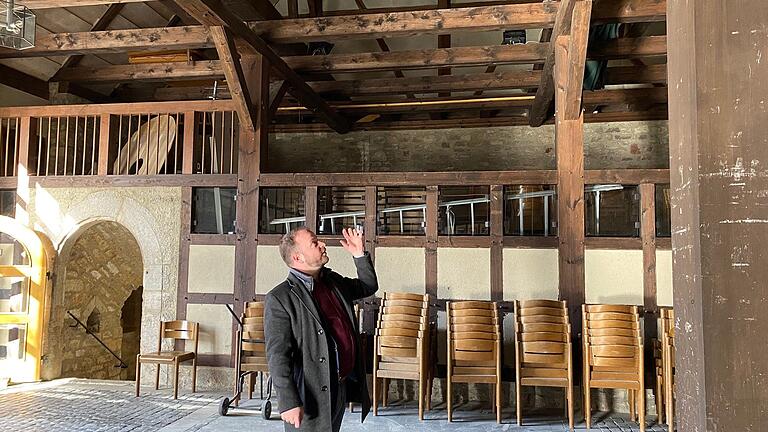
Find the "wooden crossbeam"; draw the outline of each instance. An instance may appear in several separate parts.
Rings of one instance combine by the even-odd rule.
[[[221,66],[224,72],[226,78],[230,96],[234,101],[239,120],[244,127],[250,131],[254,131],[257,120],[255,111],[253,109],[247,83],[241,66],[240,57],[236,49],[234,41],[228,31],[222,27],[211,27],[210,31],[219,56]]]
[[[114,30],[94,32],[57,33],[37,37],[34,47],[24,50],[16,50],[4,49],[0,50],[0,58],[59,56],[83,54],[119,53],[128,51],[155,50],[161,48],[165,50],[178,50],[198,48],[213,48],[213,43],[206,26],[183,26],[181,27],[167,27],[142,29]]]
[[[175,0],[179,5],[204,25],[218,25],[227,27],[235,37],[241,38],[254,52],[263,55],[265,59],[278,74],[288,81],[291,87],[290,91],[302,104],[315,111],[332,128],[340,133],[346,133],[350,127],[349,121],[341,116],[326,103],[314,90],[275,53],[263,39],[251,32],[245,24],[230,12],[217,0]]]
[[[48,83],[44,81],[12,68],[5,65],[0,64],[0,84],[8,86],[37,97],[47,100],[49,99],[49,87]]]
[[[578,120],[581,116],[581,109],[583,85],[587,48],[592,7],[592,0],[581,0],[574,7],[570,32],[568,51],[568,63],[567,67],[568,81],[564,113],[559,113],[556,115],[565,115],[566,120]]]
[[[270,83],[269,94],[269,113],[268,118],[271,119],[276,115],[278,109],[281,104],[284,97],[288,90],[289,84],[285,81],[280,81],[278,82]]]
[[[139,3],[145,2],[148,0],[108,0],[110,1],[98,0],[20,0],[18,3],[34,10],[37,9],[63,8],[68,7],[72,7],[91,6],[109,4],[116,4]]]
[[[666,83],[667,79],[667,66],[663,64],[661,65],[638,66],[618,67],[607,68],[605,78],[605,85],[626,84],[647,84]]]
[[[220,79],[226,76],[220,60],[207,60],[205,61],[196,61],[192,63],[162,63],[117,65],[89,67],[81,66],[62,70],[51,81],[92,82],[111,82],[150,81],[174,81],[194,79]]]
[[[248,0],[246,3],[256,11],[256,13],[260,15],[262,19],[269,20],[278,20],[283,18],[282,16],[272,3],[268,0]]]
[[[648,37],[626,38],[620,38],[591,45],[587,54],[589,58],[602,59],[612,59],[660,56],[667,55],[667,45],[666,36],[650,36]]]
[[[393,94],[416,93],[434,93],[452,91],[473,91],[477,90],[530,88],[538,85],[541,73],[540,71],[511,71],[486,74],[399,78],[372,79],[366,80],[352,80],[329,82],[322,81],[310,83],[311,87],[319,93],[332,93],[349,96],[355,95]]]

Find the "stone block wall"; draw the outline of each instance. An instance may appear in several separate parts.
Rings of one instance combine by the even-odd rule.
[[[554,126],[533,127],[517,127],[394,131],[362,131],[341,135],[334,133],[276,134],[270,136],[267,170],[271,172],[378,172],[401,171],[450,171],[556,169]],[[632,168],[667,168],[669,164],[668,147],[668,127],[666,121],[646,121],[642,122],[597,123],[584,125],[585,153],[585,169]]]

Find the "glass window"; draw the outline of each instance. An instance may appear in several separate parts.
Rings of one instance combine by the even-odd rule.
[[[0,215],[5,216],[14,217],[15,211],[15,190],[0,190]]]
[[[438,229],[440,235],[489,235],[489,214],[490,210],[489,199],[489,186],[446,186],[439,188]]]
[[[557,236],[557,204],[555,187],[551,185],[511,185],[504,188],[504,235],[515,236]]]
[[[230,234],[235,232],[236,206],[236,188],[193,188],[193,199],[191,232],[198,234]]]
[[[356,227],[361,228],[364,226],[365,208],[365,188],[361,187],[318,187],[318,219],[317,224],[318,230],[318,234],[325,235],[340,235],[343,228],[347,228]]]
[[[9,370],[13,367],[12,362],[19,360],[23,360],[25,356],[26,330],[26,325],[22,324],[0,324],[0,370]]]
[[[670,184],[657,184],[655,188],[655,202],[656,234],[657,237],[671,237],[671,221],[670,198]]]
[[[259,228],[259,232],[263,234],[283,234],[294,228],[305,225],[305,189],[300,187],[276,187],[266,188],[260,188],[260,210],[259,215],[260,221]]]
[[[634,185],[604,184],[606,185],[589,185],[585,187],[585,227],[587,236],[622,237],[640,237],[640,197],[638,187]]]
[[[426,188],[422,187],[378,187],[377,191],[378,235],[425,235],[426,221]]]

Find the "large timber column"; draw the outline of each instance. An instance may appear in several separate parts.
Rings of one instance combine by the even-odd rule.
[[[676,313],[678,431],[766,431],[766,408],[768,404],[768,352],[765,341],[768,334],[768,271],[766,247],[768,240],[768,51],[768,3],[764,0],[668,0],[669,100],[672,207],[674,305]]]

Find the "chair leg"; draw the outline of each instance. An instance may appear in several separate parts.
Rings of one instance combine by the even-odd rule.
[[[635,421],[636,419],[636,412],[635,395],[634,390],[629,389],[631,390],[628,390],[628,397],[629,409],[630,421]]]
[[[382,390],[383,392],[382,401],[382,405],[383,407],[387,407],[388,403],[388,397],[389,379],[387,378],[383,378],[383,386]]]
[[[174,360],[174,376],[173,385],[174,389],[173,396],[174,400],[178,398],[178,388],[179,368],[179,364],[178,360]]]
[[[666,420],[669,427],[669,431],[672,432],[674,431],[674,402],[673,387],[672,383],[671,374],[667,371],[664,384],[665,386],[665,394],[666,416]]]
[[[136,358],[136,368],[135,381],[136,379],[135,386],[135,397],[139,397],[140,393],[141,371],[141,363],[140,359],[141,355],[139,353]]]
[[[641,390],[637,390],[637,396],[636,398],[637,404],[638,420],[641,432],[645,432],[646,427],[645,416],[645,392],[643,388],[639,389]]]
[[[424,420],[424,413],[425,391],[425,386],[426,378],[421,375],[418,381],[418,408],[419,420],[422,421]]]
[[[248,388],[248,397],[249,399],[253,399],[254,386],[255,386],[254,379],[254,375],[255,374],[252,373],[248,374],[248,380],[247,384]],[[237,379],[239,380],[239,376]]]
[[[662,387],[662,383],[657,376],[655,391],[655,403],[657,415],[657,424],[664,424],[664,400]]]
[[[567,405],[569,425],[569,428],[572,432],[574,429],[574,410],[573,391],[573,387],[570,382],[567,388],[566,387]]]
[[[501,425],[502,419],[502,384],[499,380],[496,385],[496,405],[497,423]]]
[[[155,377],[155,390],[159,390],[159,385],[160,369],[161,365],[158,363],[157,365]]]
[[[432,403],[431,405],[432,399],[432,398],[433,376],[428,377],[428,383],[426,391],[426,410],[429,411],[432,409]]]
[[[378,409],[378,405],[379,393],[378,382],[379,380],[376,375],[376,371],[374,369],[372,379],[372,387],[373,398],[372,402],[373,408],[373,415],[377,417]]]
[[[521,393],[522,387],[518,376],[515,381],[516,404],[516,408],[517,420],[518,426],[522,426],[522,420]]]
[[[193,358],[192,371],[192,393],[196,393],[196,382],[197,362],[197,357]]]
[[[591,394],[589,385],[585,383],[584,388],[584,412],[586,427],[589,430],[591,427]]]
[[[447,397],[446,401],[448,417],[448,422],[452,422],[452,415],[453,411],[452,402],[453,401],[452,394],[452,381],[450,375],[451,374],[448,374],[447,379]]]

